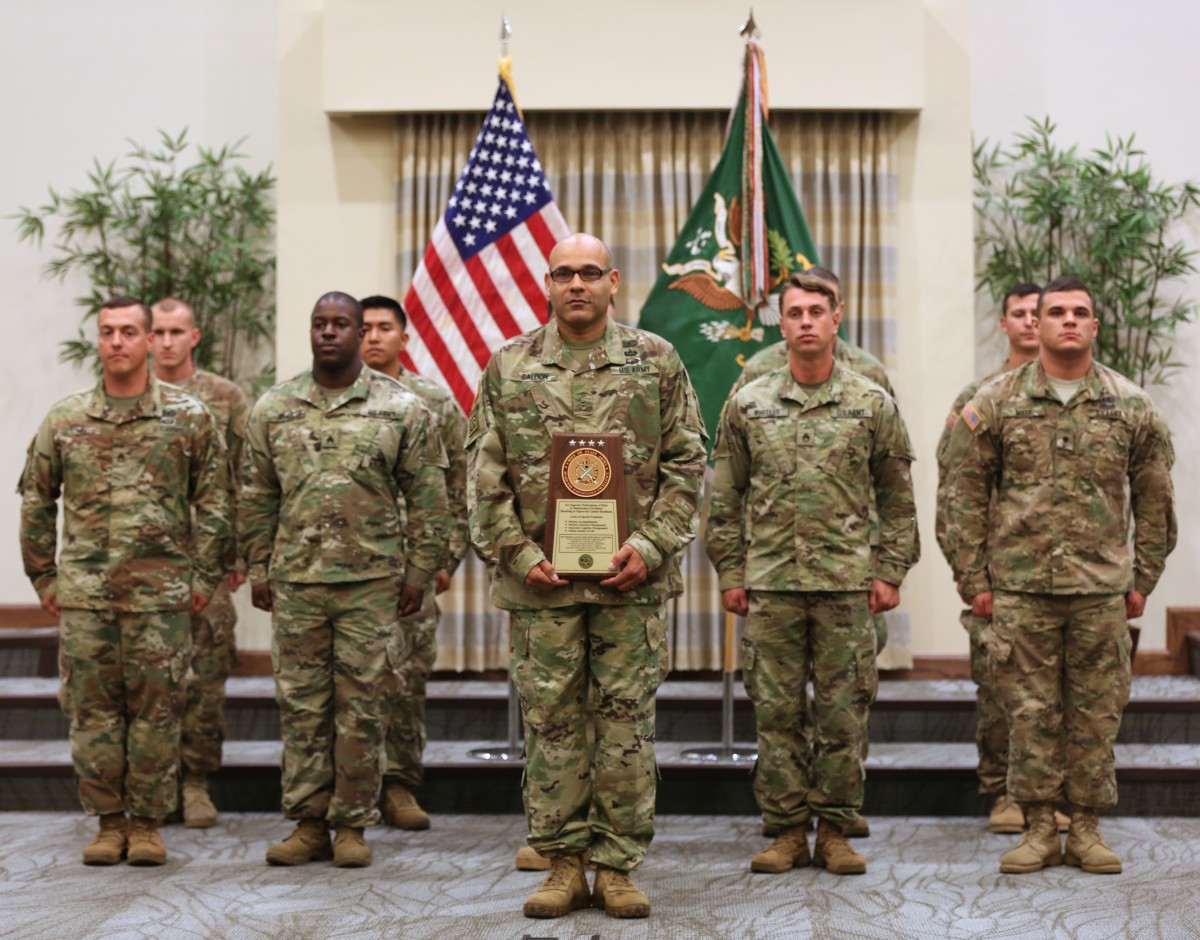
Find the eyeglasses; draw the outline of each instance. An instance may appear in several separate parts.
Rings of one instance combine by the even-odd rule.
[[[550,273],[551,280],[560,284],[568,284],[572,282],[577,274],[583,282],[595,282],[605,275],[611,272],[613,268],[602,268],[592,265],[588,265],[579,269],[575,269],[563,266],[553,269]]]

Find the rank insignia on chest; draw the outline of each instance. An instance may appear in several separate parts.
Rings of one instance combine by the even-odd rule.
[[[973,433],[977,433],[986,427],[983,417],[978,411],[972,402],[966,405],[961,414],[961,418],[968,427]]]
[[[747,409],[746,414],[747,418],[760,418],[781,417],[787,415],[787,409],[782,407],[754,407]]]
[[[1074,448],[1074,440],[1071,434],[1059,431],[1056,435],[1056,445],[1057,449],[1069,452],[1073,452]]]
[[[173,413],[164,413],[160,417],[160,424],[164,426],[172,427],[177,424],[176,418]]]

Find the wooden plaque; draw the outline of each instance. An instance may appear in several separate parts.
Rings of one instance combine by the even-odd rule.
[[[573,433],[555,432],[552,436],[548,507],[545,534],[545,552],[559,576],[566,579],[601,580],[616,574],[608,568],[612,557],[626,540],[626,498],[621,435],[615,432],[593,433]]]

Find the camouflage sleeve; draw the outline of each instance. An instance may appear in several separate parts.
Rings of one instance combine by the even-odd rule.
[[[678,354],[672,348],[660,376],[660,443],[657,492],[644,524],[627,536],[626,543],[639,552],[650,571],[657,569],[666,559],[680,551],[695,538],[700,489],[706,462],[705,435],[698,399]]]
[[[889,396],[884,398],[873,443],[870,467],[880,528],[880,542],[875,554],[876,578],[899,587],[908,571],[920,558],[920,544],[910,467],[914,458],[912,446],[904,423],[894,399]]]
[[[1176,546],[1177,528],[1171,472],[1174,456],[1170,433],[1165,423],[1153,409],[1135,439],[1130,461],[1129,482],[1134,530],[1134,589],[1146,596],[1152,592],[1162,574],[1167,556]]]
[[[723,591],[744,586],[746,543],[744,523],[745,517],[745,498],[750,479],[751,461],[740,410],[728,399],[721,413],[714,450],[714,477],[705,540],[706,551],[718,574],[718,587]]]
[[[447,456],[438,435],[433,430],[435,423],[427,408],[414,398],[405,432],[404,448],[397,464],[395,479],[403,494],[407,513],[407,529],[405,542],[407,550],[405,582],[424,591],[432,581],[434,573],[439,570],[446,552],[448,508],[446,489]]]
[[[190,468],[190,504],[193,510],[194,540],[192,591],[210,598],[220,581],[235,565],[236,551],[230,526],[231,510],[231,486],[228,476],[228,460],[223,442],[212,415],[205,410],[197,424]]]
[[[18,490],[22,497],[20,537],[24,569],[41,599],[56,593],[57,502],[62,486],[62,463],[54,438],[53,427],[47,417],[30,445],[24,470],[18,484]]]
[[[447,560],[442,567],[452,575],[465,555],[468,547],[467,502],[466,494],[467,480],[467,458],[465,446],[467,422],[453,399],[448,398],[444,401],[442,417],[439,423],[441,438],[449,464],[445,477],[445,483],[448,508],[449,530]]]
[[[970,398],[974,386],[968,386],[956,399],[941,431],[937,445],[936,456],[938,477],[935,507],[935,537],[943,554],[949,563],[950,555],[948,536],[948,519],[946,510],[948,473],[948,460],[951,434],[958,421],[962,408]]]
[[[975,415],[975,421],[959,420],[951,432],[947,455],[948,467],[945,502],[948,560],[961,596],[966,600],[992,590],[988,566],[988,544],[991,496],[998,484],[1001,467],[999,446],[994,418],[995,408],[977,398],[968,403]]]
[[[241,471],[245,450],[245,443],[249,413],[249,403],[246,395],[240,388],[236,388],[231,405],[229,421],[225,437],[228,454],[228,480],[230,488],[230,520],[236,520],[241,477]],[[245,565],[239,554],[235,561],[235,568],[244,573]]]
[[[505,436],[495,414],[495,400],[500,384],[498,360],[494,355],[484,373],[469,419],[465,446],[468,453],[467,501],[470,540],[486,564],[503,567],[522,580],[533,567],[546,559],[543,550],[525,534],[516,511],[516,498],[508,474]]]
[[[248,577],[252,584],[259,584],[267,581],[277,528],[281,499],[281,488],[270,447],[263,410],[263,401],[252,412],[248,422],[243,457],[237,520],[238,553],[247,566]]]

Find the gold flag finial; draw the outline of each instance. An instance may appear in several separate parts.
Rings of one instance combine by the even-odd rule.
[[[758,37],[760,33],[754,18],[752,8],[750,8],[747,20],[743,24],[739,32],[740,35],[748,39],[753,39]]]

